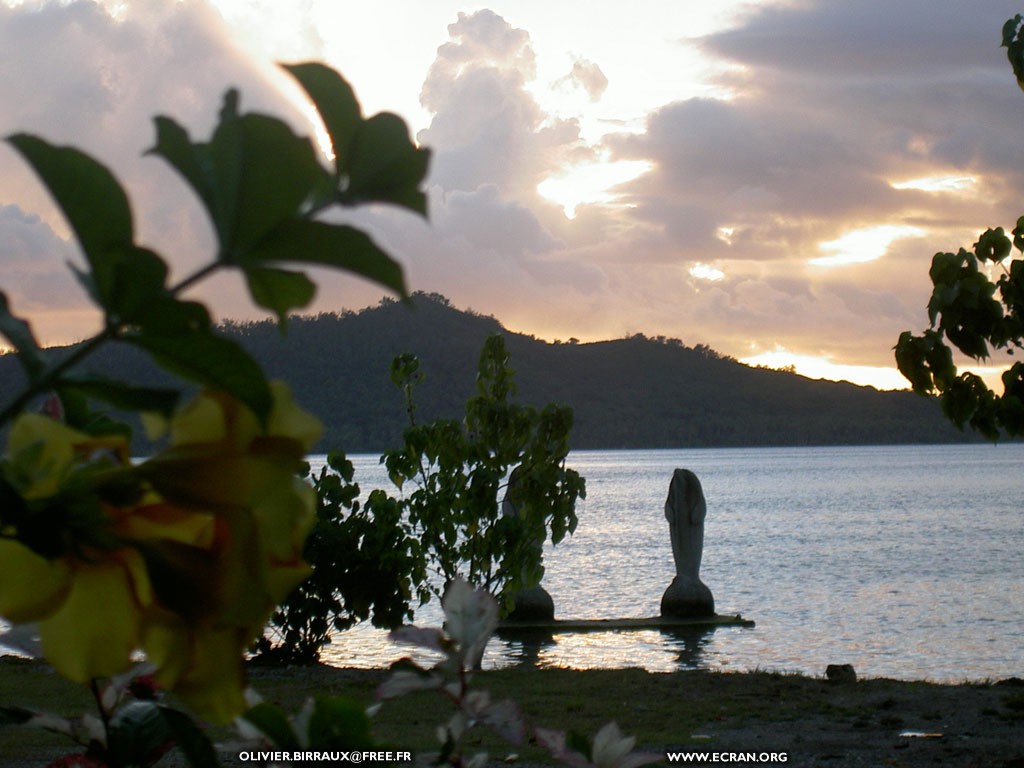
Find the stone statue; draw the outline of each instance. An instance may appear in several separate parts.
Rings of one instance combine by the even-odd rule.
[[[669,525],[676,575],[661,599],[661,616],[682,618],[712,616],[715,612],[713,595],[708,587],[700,580],[699,573],[702,556],[706,503],[699,480],[693,472],[685,469],[676,469],[673,474],[665,507],[665,515]]]
[[[511,621],[554,621],[554,605],[552,597],[543,587],[538,585],[521,589],[514,597],[514,609],[507,618]],[[512,492],[521,474],[521,467],[517,466],[510,474],[505,495],[501,503],[502,515],[518,516],[519,511],[512,499]],[[543,541],[533,543],[537,550],[542,551]]]

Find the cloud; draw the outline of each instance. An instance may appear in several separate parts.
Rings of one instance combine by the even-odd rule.
[[[582,89],[587,95],[591,102],[598,102],[607,89],[609,84],[608,79],[597,64],[582,58],[575,58],[571,72],[554,82],[554,88],[563,91],[570,91],[576,88]]]
[[[536,78],[536,61],[530,35],[487,9],[471,14],[461,13],[448,28],[450,40],[439,48],[421,91],[421,102],[431,112],[431,122],[416,138],[434,151],[429,182],[431,186],[431,226],[420,228],[390,215],[376,219],[383,241],[405,256],[410,283],[418,289],[441,291],[459,305],[486,309],[514,327],[533,331],[549,325],[553,313],[548,307],[572,306],[582,296],[593,296],[606,283],[602,271],[577,252],[581,237],[566,226],[561,209],[538,195],[537,184],[564,163],[593,156],[594,150],[581,141],[576,121],[555,118],[540,106],[530,89]],[[583,66],[580,76],[596,87],[595,67]]]
[[[699,51],[707,64],[702,84],[666,63],[645,68],[642,81],[625,82],[621,58],[600,49],[557,51],[563,64],[545,70],[541,11],[455,13],[451,4],[429,18],[418,3],[416,20],[440,32],[433,64],[407,77],[424,77],[420,97],[428,122],[417,138],[434,151],[429,184],[431,223],[382,208],[356,216],[406,267],[411,288],[445,293],[457,304],[494,314],[512,327],[550,337],[609,338],[639,331],[701,342],[738,357],[779,344],[797,353],[831,353],[833,360],[887,364],[898,332],[926,325],[927,269],[932,253],[969,245],[986,226],[1012,226],[1019,214],[1024,167],[1018,160],[1024,105],[998,42],[1001,24],[1020,9],[1009,2],[950,3],[812,0],[754,5],[717,32],[678,42],[682,62]],[[4,52],[0,129],[35,131],[55,141],[81,145],[111,167],[131,191],[141,241],[162,251],[186,275],[213,246],[206,216],[170,168],[141,152],[153,142],[150,114],[172,114],[198,137],[209,133],[225,86],[240,85],[245,108],[285,114],[302,133],[310,130],[292,103],[295,93],[254,44],[237,45],[231,28],[204,2],[139,0],[119,19],[87,1],[0,8],[0,46]],[[19,260],[22,282],[64,273],[63,261],[76,257],[66,227],[20,157],[0,148],[0,204],[18,203],[0,216],[1,231],[20,236],[18,250],[43,264],[35,275]],[[652,170],[609,191],[611,200],[577,205],[575,219],[537,193],[538,183],[589,163],[621,160],[646,162]],[[882,225],[925,234],[896,238],[874,261],[828,267],[809,263],[824,254],[819,244]],[[295,0],[296,24],[279,36],[280,47],[333,51],[339,42],[328,27],[310,25],[326,5]],[[373,285],[329,274],[314,310],[374,304],[382,291]],[[206,289],[222,316],[254,316],[231,276]],[[938,175],[972,180],[959,189],[928,191],[896,183]],[[644,115],[614,111],[610,105],[625,90],[647,99]],[[67,278],[52,295],[80,303],[80,290]],[[648,31],[660,41],[675,34],[664,21]],[[583,120],[603,119],[601,132],[582,132]],[[576,110],[556,112],[557,95]],[[266,34],[253,22],[249,37]],[[671,100],[670,93],[703,94]]]
[[[2,290],[8,298],[11,312],[17,317],[29,320],[35,334],[44,338],[56,332],[69,341],[83,338],[100,327],[98,314],[83,301],[84,293],[65,263],[78,261],[74,247],[55,233],[39,216],[26,212],[15,204],[0,205],[0,267],[3,273]],[[66,301],[55,303],[55,297],[69,297]]]
[[[831,82],[873,79],[913,79],[917,85],[970,77],[972,72],[990,70],[992,48],[998,46],[1001,23],[1016,13],[1014,3],[980,0],[969,7],[954,3],[938,4],[924,0],[904,0],[898,4],[880,0],[860,0],[844,3],[820,2],[768,5],[752,11],[741,25],[709,35],[698,42],[710,54],[761,70],[782,71]]]
[[[493,254],[501,258],[516,259],[532,253],[542,253],[550,250],[558,244],[543,227],[531,211],[519,203],[501,200],[496,186],[488,183],[471,192],[454,191],[448,198],[436,217],[435,224],[439,235],[449,239],[463,239],[482,254]]]
[[[204,213],[181,179],[162,161],[143,152],[154,143],[153,114],[171,115],[197,137],[209,135],[224,91],[232,85],[241,88],[243,108],[283,114],[302,130],[309,130],[284,95],[285,74],[247,58],[229,43],[224,23],[205,3],[190,1],[166,3],[145,0],[130,5],[117,18],[97,3],[81,1],[67,3],[36,3],[13,8],[0,4],[0,50],[4,50],[3,76],[0,80],[0,136],[21,132],[36,134],[53,143],[77,146],[111,169],[128,192],[132,204],[138,240],[166,255],[180,277],[212,258],[212,235]],[[49,241],[34,252],[47,276],[67,271],[63,261],[77,251],[63,217],[22,158],[10,146],[0,146],[0,203],[13,202],[39,218],[20,227],[48,233]],[[67,321],[67,307],[82,306],[82,296],[73,280],[50,282],[49,309],[32,302],[40,335],[58,343],[81,338],[83,328]],[[220,293],[230,299],[221,305],[226,315],[249,309],[239,289]],[[17,280],[4,260],[4,285]],[[13,225],[10,211],[2,224],[8,233]]]
[[[578,124],[571,120],[551,120],[526,87],[536,77],[535,55],[527,31],[515,28],[496,13],[485,10],[470,14],[460,13],[456,22],[448,27],[451,40],[440,47],[421,91],[421,102],[432,114],[430,125],[417,136],[420,142],[436,149],[431,181],[448,190],[472,191],[483,184],[494,184],[504,195],[524,199],[536,198],[536,186],[554,166],[581,149]]]
[[[1020,127],[1024,107],[998,42],[1002,22],[1016,12],[1006,4],[987,2],[972,7],[914,2],[895,6],[863,0],[841,4],[816,2],[755,8],[733,28],[696,40],[701,49],[728,65],[716,79],[730,94],[719,98],[693,98],[666,104],[649,113],[644,132],[607,138],[613,158],[648,161],[653,170],[624,186],[631,220],[645,226],[626,230],[616,245],[631,255],[635,321],[687,339],[701,338],[729,353],[742,355],[744,347],[769,337],[789,348],[817,352],[828,347],[862,363],[891,364],[891,348],[901,329],[924,327],[931,253],[970,244],[984,227],[1015,222],[1020,212]],[[808,263],[821,255],[820,244],[880,224],[921,235],[895,240],[875,262],[824,269]],[[892,183],[935,173],[974,179],[969,191],[928,192],[893,188]],[[723,278],[713,283],[683,279],[697,262],[721,271]],[[629,268],[610,259],[602,264],[613,284],[628,279],[614,274]],[[674,319],[665,310],[674,291],[678,307]]]

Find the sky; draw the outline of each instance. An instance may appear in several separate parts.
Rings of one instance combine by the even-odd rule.
[[[891,357],[899,332],[926,328],[931,255],[972,245],[984,228],[1013,225],[1022,211],[1024,102],[1000,45],[1002,23],[1024,8],[1010,1],[816,0],[695,3],[659,0],[612,3],[595,0],[374,0],[167,0],[51,2],[0,0],[0,136],[22,131],[83,149],[111,168],[130,192],[139,241],[166,256],[180,276],[208,261],[213,243],[206,216],[170,168],[144,151],[153,144],[153,115],[169,114],[200,139],[210,134],[224,90],[239,87],[243,108],[281,116],[310,137],[322,131],[300,91],[274,63],[319,60],[334,66],[352,83],[366,115],[388,110],[404,117],[417,141],[432,149],[429,221],[384,206],[357,218],[403,264],[410,289],[444,294],[457,307],[495,316],[509,329],[548,339],[595,341],[642,333],[706,345],[743,361],[886,388],[904,386]],[[88,336],[100,322],[67,266],[82,260],[57,209],[21,158],[6,143],[0,146],[0,286],[44,343],[68,343]],[[316,273],[321,287],[311,312],[371,307],[384,295],[378,287],[345,275]],[[220,319],[258,319],[237,275],[226,275],[196,289]]]

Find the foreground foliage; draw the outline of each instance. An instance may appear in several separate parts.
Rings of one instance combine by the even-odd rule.
[[[314,571],[294,603],[275,614],[296,653],[315,653],[329,629],[366,616],[395,625],[406,615],[413,591],[426,597],[426,567],[438,563],[450,580],[444,602],[447,631],[415,631],[448,654],[441,668],[460,677],[461,719],[450,720],[439,762],[469,766],[459,745],[477,715],[495,711],[467,682],[499,615],[495,599],[454,576],[466,564],[471,576],[495,590],[539,579],[539,546],[549,529],[556,540],[576,525],[572,507],[583,481],[564,468],[570,413],[557,407],[538,413],[508,403],[512,379],[500,339],[489,342],[481,359],[480,393],[468,405],[465,435],[451,423],[409,428],[405,450],[388,457],[390,474],[399,484],[415,470],[430,492],[398,501],[377,493],[360,509],[350,466],[339,453],[310,485],[298,472],[322,431],[320,421],[293,402],[287,384],[270,380],[239,344],[217,332],[204,305],[183,298],[190,287],[223,268],[240,270],[255,304],[272,312],[283,329],[290,311],[309,305],[316,286],[299,266],[320,265],[344,269],[406,295],[401,269],[364,232],[320,217],[330,209],[381,201],[425,214],[424,180],[429,153],[411,144],[404,122],[390,114],[364,119],[350,87],[336,72],[315,63],[287,67],[316,105],[333,145],[333,167],[324,168],[311,143],[273,116],[240,113],[238,93],[229,90],[210,140],[196,143],[172,118],[156,118],[157,143],[149,152],[172,165],[204,204],[216,235],[217,252],[209,263],[174,285],[164,258],[135,242],[128,196],[105,166],[78,150],[21,133],[8,139],[44,182],[71,225],[86,262],[75,274],[103,315],[103,328],[69,354],[56,358],[38,346],[28,321],[15,315],[0,294],[0,332],[14,345],[26,386],[0,413],[0,427],[9,427],[7,451],[0,463],[0,618],[17,625],[4,639],[33,653],[37,621],[42,654],[65,678],[88,686],[98,713],[60,717],[19,705],[0,706],[0,725],[54,730],[78,743],[81,751],[56,760],[50,766],[151,766],[174,748],[195,768],[213,768],[221,759],[200,721],[161,700],[167,691],[209,724],[234,723],[244,744],[306,755],[371,749],[376,745],[367,711],[358,701],[312,696],[293,717],[248,689],[244,655],[278,604]],[[112,343],[138,349],[175,377],[175,387],[155,388],[83,371],[91,354]],[[144,461],[131,461],[128,426],[94,407],[97,402],[141,415],[152,443]],[[514,461],[523,479],[509,493],[519,512],[497,523],[497,486]],[[632,743],[605,729],[594,743],[624,768]],[[409,416],[415,365],[406,358],[396,366],[395,383],[407,388]],[[591,759],[549,736],[575,765]],[[188,403],[179,403],[185,381],[202,387]],[[456,480],[468,468],[468,491]]]
[[[304,557],[311,566],[311,575],[285,598],[272,614],[268,630],[255,645],[257,664],[316,664],[325,645],[330,643],[332,634],[347,629],[359,621],[370,619],[375,626],[393,628],[412,618],[414,607],[426,600],[426,563],[419,542],[411,536],[399,502],[376,490],[365,503],[359,502],[360,486],[355,482],[352,464],[340,451],[328,455],[327,464],[313,480],[317,498],[317,519],[305,544]]]
[[[928,305],[930,328],[918,336],[906,330],[900,337],[896,349],[897,366],[919,394],[938,393],[945,415],[961,429],[966,425],[993,440],[1024,435],[1024,361],[1017,361],[1002,374],[1003,393],[993,392],[977,374],[959,371],[953,359],[953,349],[978,361],[987,360],[993,351],[1004,351],[1011,356],[1024,348],[1024,251],[1024,216],[1020,217],[1009,236],[1002,227],[985,230],[970,251],[963,248],[955,253],[936,253],[929,274],[934,289]],[[1019,85],[1024,88],[1024,17],[1018,15],[1003,26],[1003,43]],[[995,269],[999,278],[993,281],[987,272]]]
[[[380,201],[425,214],[425,197],[420,189],[430,153],[413,145],[401,120],[387,113],[364,120],[351,89],[337,73],[316,63],[286,67],[316,104],[332,141],[333,166],[324,168],[313,144],[275,117],[239,111],[239,94],[229,90],[210,140],[196,143],[172,118],[157,117],[154,155],[168,162],[201,199],[216,234],[217,250],[211,261],[174,285],[164,258],[136,242],[128,196],[107,168],[83,152],[22,133],[7,138],[45,184],[72,228],[85,261],[74,273],[103,316],[102,329],[68,355],[55,356],[38,346],[28,321],[15,315],[0,294],[0,331],[14,348],[25,375],[25,388],[0,411],[0,427],[9,427],[7,450],[0,467],[0,617],[16,625],[37,622],[42,653],[61,674],[92,689],[100,715],[67,730],[87,747],[86,758],[100,765],[149,765],[174,741],[194,765],[214,765],[209,743],[188,717],[151,702],[123,700],[124,686],[105,681],[131,674],[136,652],[144,651],[156,685],[173,692],[206,721],[228,723],[246,710],[244,653],[277,605],[310,571],[301,554],[315,514],[316,492],[296,474],[321,431],[320,421],[294,404],[285,384],[271,381],[241,346],[217,332],[204,305],[184,298],[189,287],[223,269],[241,271],[254,303],[274,313],[283,328],[289,311],[309,305],[316,287],[299,267],[317,265],[343,269],[406,295],[401,268],[362,231],[320,218],[327,210]],[[85,370],[94,351],[112,343],[136,348],[179,379],[177,387],[156,389]],[[93,409],[95,402],[142,414],[154,443],[144,462],[130,461],[127,425]],[[52,724],[51,720],[12,706],[0,711],[0,724]],[[202,386],[200,394],[181,406],[182,379]],[[341,707],[326,703],[332,721],[354,723]]]

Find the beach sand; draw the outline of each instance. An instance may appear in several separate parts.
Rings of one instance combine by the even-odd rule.
[[[615,720],[623,732],[637,737],[637,748],[667,760],[668,752],[689,754],[688,764],[704,764],[919,768],[942,766],[1024,768],[1024,681],[1017,679],[955,685],[873,679],[837,684],[822,678],[767,672],[725,673],[690,671],[656,674],[637,669],[584,671],[516,668],[479,673],[473,687],[488,690],[494,700],[509,698],[517,702],[531,726],[572,730],[592,736],[606,721]],[[368,703],[387,671],[322,667],[252,669],[251,685],[269,700],[294,712],[309,695],[345,695]],[[39,663],[2,657],[0,661],[0,705],[20,704],[68,713],[82,710],[90,703],[82,691],[56,677]],[[431,745],[435,727],[447,717],[451,707],[435,693],[421,693],[385,704],[375,719],[375,736],[394,749],[411,749],[421,754]],[[0,729],[0,767],[44,766],[57,756],[71,751],[59,737],[22,734],[19,729]],[[556,763],[534,744],[511,745],[483,733],[470,741],[470,751],[487,750],[494,765],[532,766]],[[239,759],[237,746],[221,749],[225,766],[255,765]],[[181,761],[166,759],[159,765],[178,766]]]

